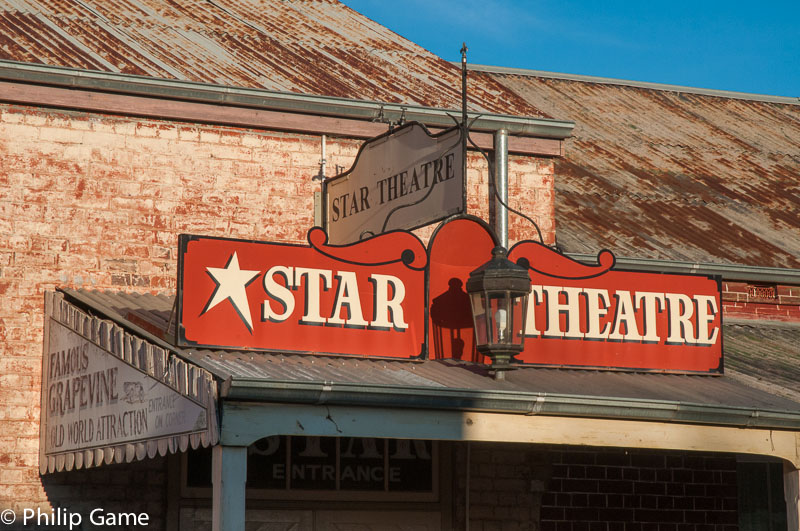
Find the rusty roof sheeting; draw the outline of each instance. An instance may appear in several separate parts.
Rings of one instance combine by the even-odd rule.
[[[544,112],[577,122],[572,137],[566,141],[564,158],[556,161],[556,227],[558,242],[566,252],[594,253],[606,247],[620,256],[631,257],[800,269],[800,105],[693,93],[689,91],[656,89],[636,86],[532,75],[483,73],[472,75],[495,79]]]
[[[554,395],[578,395],[588,397],[655,401],[759,409],[800,411],[800,402],[745,385],[731,377],[571,369],[524,367],[507,373],[505,381],[499,381],[490,376],[486,365],[450,360],[433,360],[420,362],[291,354],[202,350],[193,352],[191,360],[216,374],[235,380],[266,380],[278,382],[346,384],[369,386],[387,386],[413,389],[501,391],[511,393]]]
[[[734,341],[725,340],[726,360],[726,372],[735,378],[752,386],[775,392],[800,403],[800,323],[768,322],[757,322],[730,319],[726,321],[725,333],[734,337]]]
[[[460,69],[334,0],[181,0],[174,2],[155,0],[0,0],[0,59],[82,69],[250,88],[444,108],[460,108]],[[489,77],[469,84],[470,109],[475,111],[541,117],[548,117]]]

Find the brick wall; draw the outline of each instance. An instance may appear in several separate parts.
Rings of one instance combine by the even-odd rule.
[[[738,531],[736,462],[734,457],[698,455],[672,452],[622,451],[553,451],[553,473],[542,501],[541,516],[541,531]]]
[[[538,446],[517,444],[471,443],[467,459],[467,444],[456,444],[454,479],[453,529],[465,529],[467,473],[466,468],[469,461],[469,511],[471,531],[538,531],[539,512],[544,489],[551,473],[550,456],[545,448]]]
[[[20,507],[53,499],[42,488],[38,475],[39,394],[43,327],[43,291],[58,286],[119,290],[175,291],[177,233],[188,232],[245,238],[301,241],[312,220],[312,175],[318,171],[319,140],[312,137],[73,112],[58,112],[4,105],[0,127],[0,298],[0,443],[4,449],[0,458],[0,504]],[[330,160],[342,164],[354,157],[359,143],[344,140],[329,143]]]
[[[175,291],[177,235],[182,232],[260,240],[303,242],[313,219],[313,193],[320,185],[311,178],[319,172],[320,138],[314,136],[0,104],[0,365],[0,500],[0,506],[17,508],[60,502],[70,489],[62,489],[57,497],[43,489],[38,473],[39,396],[43,327],[43,291],[57,287],[74,287],[145,292]],[[552,160],[510,156],[512,205],[538,217],[547,242],[552,242]],[[485,217],[487,200],[486,165],[479,153],[469,153],[468,212]],[[362,141],[329,137],[327,144],[328,169],[350,166]],[[512,238],[535,237],[535,230],[512,216]],[[423,237],[431,232],[430,228],[420,231]]]
[[[800,322],[800,286],[724,281],[722,287],[723,306],[725,317],[759,319],[789,322]]]
[[[513,444],[471,443],[469,455],[469,502],[470,530],[478,531],[738,531],[736,459],[731,456],[687,453],[605,449],[591,450],[567,449],[549,446]],[[466,509],[467,463],[466,443],[456,446],[454,464],[454,529],[463,529]]]

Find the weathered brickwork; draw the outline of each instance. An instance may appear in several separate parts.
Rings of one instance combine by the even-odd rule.
[[[744,318],[791,322],[800,322],[800,286],[725,281],[722,285],[723,306],[725,317]]]
[[[469,473],[469,505],[470,529],[485,531],[738,531],[736,461],[734,457],[677,452],[603,449],[591,450],[564,449],[549,446],[509,444],[471,443],[467,459],[467,444],[457,444],[454,463],[454,529],[465,529],[467,469]]]
[[[17,508],[60,502],[44,489],[38,474],[40,377],[43,328],[43,292],[56,286],[146,292],[175,291],[176,280],[176,245],[179,232],[260,240],[304,242],[307,229],[313,224],[313,194],[320,182],[311,178],[320,172],[321,140],[318,136],[7,105],[0,105],[0,344],[0,478],[0,506]],[[547,243],[553,242],[553,160],[510,156],[512,205],[537,218]],[[477,153],[469,153],[468,212],[485,218],[488,192],[485,160]],[[355,139],[327,138],[328,176],[336,166],[349,168],[362,142]],[[536,237],[535,229],[511,215],[512,239]],[[427,227],[419,232],[424,237],[433,230]]]
[[[624,451],[553,451],[553,473],[542,501],[541,516],[541,531],[576,531],[580,530],[605,531],[738,531],[736,460],[732,457],[700,455],[674,452]]]
[[[539,240],[539,230],[546,245],[555,243],[554,200],[554,168],[552,159],[521,156],[511,154],[509,158],[508,176],[509,180],[509,207],[536,221],[536,227],[529,220],[509,211],[509,244],[523,240]],[[468,157],[467,206],[468,212],[485,220],[489,219],[490,186],[488,168],[485,158],[479,152],[469,152]]]
[[[466,508],[467,466],[469,471],[469,529],[476,531],[539,531],[539,514],[545,487],[552,471],[547,450],[540,446],[513,444],[470,443],[468,452],[466,442],[456,445],[454,472],[454,529],[465,529]]]

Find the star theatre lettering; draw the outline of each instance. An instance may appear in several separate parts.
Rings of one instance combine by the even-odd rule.
[[[710,346],[716,343],[719,332],[719,326],[711,326],[719,314],[715,296],[711,295],[695,295],[691,297],[682,293],[633,292],[626,290],[610,291],[606,289],[533,285],[529,300],[529,310],[526,326],[526,336],[535,337],[630,342],[657,344]],[[540,304],[545,307],[544,322],[537,324],[537,308]],[[658,318],[665,313],[666,319]]]
[[[292,245],[181,235],[179,260],[178,341],[180,345],[399,358],[459,359],[485,363],[475,348],[469,297],[464,289],[469,273],[487,261],[496,242],[484,224],[475,218],[458,217],[438,227],[427,248],[410,232],[393,231],[347,246],[330,245],[322,228],[308,231],[308,245]],[[577,262],[537,242],[524,241],[511,248],[509,259],[528,268],[532,284],[528,302],[525,348],[514,360],[520,364],[712,373],[722,371],[720,279],[698,276],[614,270],[615,259],[609,251],[599,253],[596,265]]]
[[[663,274],[615,270],[615,258],[608,250],[599,253],[596,264],[579,263],[538,242],[524,241],[516,244],[509,251],[509,259],[528,268],[532,287],[528,302],[524,350],[514,358],[516,362],[529,365],[713,373],[722,371],[720,279],[696,275]],[[429,245],[429,328],[430,332],[429,357],[436,359],[447,358],[486,362],[476,351],[468,298],[464,288],[470,273],[488,260],[495,241],[480,220],[461,218],[439,226]]]
[[[574,261],[534,242],[521,242],[512,248],[509,256],[515,261],[529,265],[532,282],[526,331],[531,340],[519,358],[523,363],[701,372],[720,372],[722,367],[720,279],[701,276],[650,273],[613,270],[615,259],[607,250],[600,254],[597,265],[586,265]],[[580,348],[568,347],[575,341],[579,341]]]
[[[411,194],[427,190],[438,183],[450,180],[455,178],[455,153],[451,152],[432,160],[422,162],[411,169],[399,172],[377,181],[378,196],[372,198],[373,204],[385,205]],[[370,210],[370,187],[362,186],[355,191],[332,197],[331,204],[330,221],[333,223],[350,216]]]
[[[454,128],[432,136],[422,124],[411,122],[364,143],[351,169],[343,174],[328,179],[323,183],[325,228],[332,244],[344,244],[360,241],[365,236],[377,235],[395,229],[410,230],[465,211],[463,163],[460,129]]]
[[[371,285],[372,307],[371,321],[365,320],[361,295],[365,290],[359,286],[358,277],[354,271],[338,271],[277,265],[270,268],[263,277],[263,285],[267,298],[262,304],[262,321],[281,323],[293,318],[301,325],[322,325],[379,330],[391,330],[402,331],[408,328],[402,306],[405,296],[405,285],[401,279],[392,275],[370,274],[368,280]],[[336,294],[331,308],[322,309],[320,292],[335,289]],[[295,311],[297,304],[293,292],[298,290],[304,285],[304,308],[302,316],[298,317]]]
[[[349,247],[327,246],[324,231],[316,229],[309,232],[309,246],[276,244],[187,236],[181,236],[179,314],[181,318],[178,341],[182,344],[257,349],[361,355],[366,353],[386,357],[411,357],[419,355],[423,347],[424,279],[425,250],[420,241],[408,233],[389,233],[379,240],[366,241]]]

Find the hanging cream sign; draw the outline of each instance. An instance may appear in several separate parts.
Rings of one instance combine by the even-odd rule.
[[[207,426],[207,413],[205,407],[131,365],[51,318],[49,334],[49,347],[44,359],[44,404],[46,416],[45,451],[48,455],[142,441],[164,437],[203,432]]]

